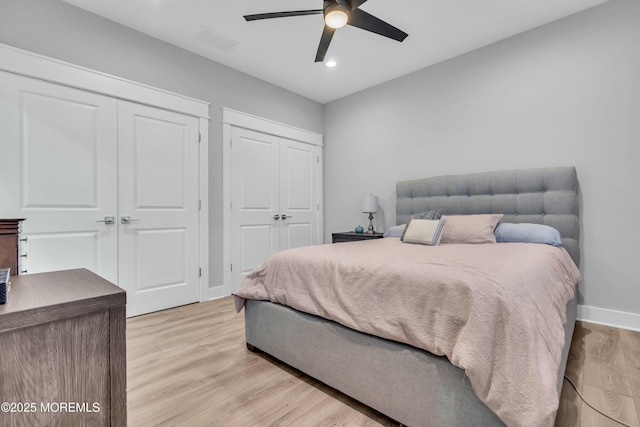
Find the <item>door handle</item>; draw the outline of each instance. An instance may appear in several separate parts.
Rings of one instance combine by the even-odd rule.
[[[121,219],[121,224],[129,224],[132,222],[141,220],[138,218],[132,218],[129,216],[122,216]]]
[[[285,220],[289,218],[292,218],[292,216],[288,216],[285,214],[282,215],[282,220]]]
[[[112,216],[105,216],[103,220],[98,220],[95,222],[103,222],[108,225],[114,224],[115,222],[115,218]],[[26,242],[26,239],[25,240]]]
[[[273,219],[277,221],[278,220],[280,219],[280,216],[277,214],[276,213],[273,217]]]

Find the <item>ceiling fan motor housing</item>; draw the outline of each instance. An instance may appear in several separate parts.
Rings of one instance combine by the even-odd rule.
[[[338,13],[342,15],[346,15],[347,20],[351,11],[351,5],[348,0],[324,0],[323,14],[326,23],[327,21],[327,17],[332,14]]]

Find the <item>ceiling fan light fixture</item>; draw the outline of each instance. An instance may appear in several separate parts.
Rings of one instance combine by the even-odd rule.
[[[401,42],[408,36],[408,34],[386,22],[360,9],[360,6],[368,0],[323,0],[323,9],[317,9],[290,11],[263,13],[243,16],[246,21],[252,21],[266,19],[312,15],[323,15],[324,24],[322,33],[315,58],[316,63],[323,62],[327,53],[330,44],[336,30],[348,25],[391,39]]]
[[[327,7],[324,12],[324,16],[325,24],[330,27],[336,29],[344,27],[348,22],[350,9],[346,5],[337,3]]]

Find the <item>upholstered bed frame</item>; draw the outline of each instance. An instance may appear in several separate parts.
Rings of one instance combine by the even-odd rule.
[[[246,341],[250,349],[263,351],[408,426],[499,426],[505,424],[476,397],[463,370],[454,366],[446,359],[411,346],[361,333],[327,320],[300,312],[284,306],[264,301],[248,300],[245,307]],[[502,222],[530,222],[551,225],[560,231],[563,243],[575,262],[579,265],[578,183],[575,168],[561,167],[446,176],[399,182],[397,186],[397,224],[406,223],[412,214],[438,208],[449,214],[503,213]],[[576,317],[576,298],[567,304],[567,321],[565,325],[565,345],[558,375],[558,393],[561,388]]]

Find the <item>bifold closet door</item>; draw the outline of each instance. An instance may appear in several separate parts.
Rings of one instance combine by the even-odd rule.
[[[268,257],[279,250],[279,173],[279,138],[270,135],[241,128],[233,127],[231,147],[231,235],[232,279],[236,289],[244,277]]]
[[[199,301],[198,168],[198,119],[194,117],[119,100],[118,105],[118,206],[119,248],[118,253],[119,275],[118,285],[127,291],[127,315],[132,316]]]
[[[231,127],[231,260],[231,277],[233,290],[237,289],[244,277],[271,255],[282,250],[319,243],[319,147],[242,128]]]
[[[280,194],[279,198],[281,219],[280,228],[279,249],[283,250],[312,245],[319,243],[318,229],[319,215],[319,148],[316,146],[282,138],[280,144]]]
[[[32,273],[84,267],[117,284],[117,225],[108,219],[117,216],[117,101],[109,97],[0,71],[0,148],[2,163],[0,170],[0,212],[4,215],[27,218],[23,223],[22,237],[28,240],[22,244],[23,268]]]
[[[29,274],[76,268],[87,268],[126,290],[128,315],[135,315],[199,301],[199,243],[198,118],[0,71],[0,217],[23,218],[22,237],[28,240],[21,245],[23,266]]]

